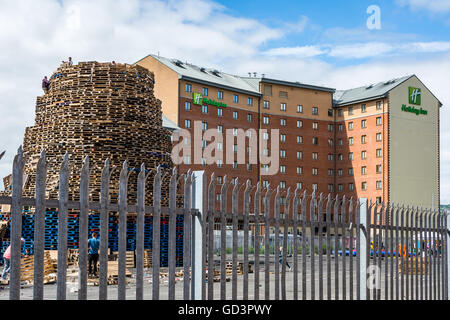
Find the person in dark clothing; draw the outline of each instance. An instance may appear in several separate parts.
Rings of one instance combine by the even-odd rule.
[[[283,247],[280,246],[279,261],[280,264],[282,264],[283,260]],[[287,259],[286,261],[286,266],[287,266],[290,271],[291,269],[290,264],[289,266]]]
[[[45,93],[47,93],[47,92],[50,88],[50,82],[47,78],[47,77],[46,75],[42,81],[42,88]]]
[[[96,275],[97,273],[97,264],[99,256],[98,249],[99,251],[100,242],[97,238],[97,233],[95,232],[93,233],[92,234],[92,238],[88,239],[89,257],[89,269],[88,271],[89,275]]]

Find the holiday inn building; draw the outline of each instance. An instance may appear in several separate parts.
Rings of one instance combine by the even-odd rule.
[[[249,179],[253,187],[259,182],[263,188],[270,184],[271,189],[280,187],[282,203],[286,199],[287,189],[328,194],[357,198],[367,198],[373,201],[394,203],[437,208],[439,204],[439,112],[442,104],[415,75],[408,76],[350,90],[340,90],[296,82],[254,76],[242,77],[212,69],[154,55],[150,55],[135,63],[155,73],[155,96],[161,100],[164,115],[179,127],[188,130],[195,137],[195,124],[201,124],[202,131],[213,128],[225,134],[227,128],[234,132],[240,129],[256,132],[258,142],[255,146],[246,139],[229,144],[234,153],[245,152],[245,163],[218,161],[212,165],[194,161],[194,155],[207,146],[209,141],[202,141],[202,146],[191,144],[191,153],[178,167],[179,173],[189,170],[204,170],[209,178],[214,171],[216,182],[216,209],[220,204],[220,189],[225,178],[243,183]],[[250,155],[255,148],[258,154],[277,156],[277,174],[268,174],[267,164],[249,161]],[[272,141],[275,137],[278,141],[277,154],[272,154]],[[226,154],[228,144],[224,142],[220,149]],[[271,135],[271,129],[278,129],[278,135]],[[266,144],[260,144],[260,139],[268,140]],[[231,209],[231,196],[227,207]]]

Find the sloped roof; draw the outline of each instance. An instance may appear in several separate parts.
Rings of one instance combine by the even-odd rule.
[[[409,75],[407,76],[377,83],[369,86],[365,86],[347,90],[337,90],[334,95],[333,98],[335,106],[341,106],[370,100],[383,97],[390,91],[397,86],[415,75]]]
[[[259,85],[256,87],[254,82],[245,80],[241,77],[229,74],[205,67],[206,68],[201,67],[175,59],[171,59],[151,54],[150,56],[168,67],[178,73],[179,77],[183,79],[207,84],[213,84],[222,88],[236,91],[240,91],[243,93],[254,95],[261,95],[259,91]]]

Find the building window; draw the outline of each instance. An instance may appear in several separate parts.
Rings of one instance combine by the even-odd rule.
[[[334,154],[328,154],[328,161],[333,161],[334,156],[332,155]]]
[[[217,184],[219,184],[219,185],[223,183],[223,177],[221,176],[217,176],[216,179]]]
[[[207,130],[207,122],[202,122],[202,130],[205,131]]]
[[[284,181],[280,181],[280,189],[285,189],[286,187],[286,182]]]
[[[297,182],[297,187],[300,191],[302,188],[302,183],[301,182]]]
[[[382,103],[382,101],[377,101],[376,104],[376,110],[381,110],[383,106]]]
[[[333,139],[328,139],[328,143],[329,147],[332,147],[333,145]]]
[[[303,126],[303,121],[301,120],[297,120],[297,128],[302,128]]]
[[[184,164],[190,164],[190,156],[184,156]]]
[[[298,160],[302,160],[303,158],[303,152],[301,151],[297,151],[297,158]]]
[[[237,111],[233,111],[233,119],[238,119],[238,112]]]
[[[361,112],[364,113],[368,112],[367,111],[367,109],[366,104],[362,104],[361,108]]]
[[[238,151],[238,146],[239,145],[235,144],[233,146],[233,152],[237,153]]]
[[[189,102],[185,102],[185,110],[190,111],[191,109],[191,103]]]
[[[268,125],[269,123],[269,117],[265,116],[263,118],[263,124],[264,124]]]
[[[317,176],[318,174],[318,169],[316,168],[312,168],[312,174],[313,176]]]
[[[297,105],[297,113],[303,113],[303,106],[301,105]]]
[[[206,148],[207,144],[207,141],[206,140],[202,140],[202,148]]]
[[[217,150],[222,150],[223,148],[223,146],[221,142],[218,142],[217,145]]]
[[[381,190],[382,188],[382,181],[376,181],[376,188],[377,190]]]
[[[348,113],[349,115],[353,115],[353,107],[348,107]]]
[[[222,108],[218,108],[217,111],[217,113],[218,117],[222,117],[223,115],[223,109]]]
[[[353,176],[354,173],[353,168],[349,168],[348,170],[348,174],[349,176]]]
[[[328,109],[328,116],[331,117],[333,116],[333,109]]]
[[[234,169],[237,169],[238,167],[238,162],[236,161],[234,161],[232,165],[233,170]]]
[[[282,142],[286,142],[286,135],[284,134],[280,134],[280,141]]]
[[[208,88],[202,88],[202,95],[204,96],[208,96]]]
[[[269,186],[269,181],[268,180],[264,180],[262,186],[263,188],[267,188],[268,184]]]
[[[342,115],[342,109],[338,109],[338,117],[342,117],[343,113]]]
[[[366,144],[367,142],[367,136],[366,135],[362,135],[361,138],[361,142],[362,144]]]
[[[353,122],[349,122],[348,125],[348,130],[353,130]]]
[[[367,174],[367,170],[366,166],[363,166],[361,169],[361,173],[362,175],[366,175]]]
[[[318,123],[317,122],[313,122],[312,125],[312,129],[314,130],[318,130]]]
[[[303,167],[299,167],[295,168],[297,169],[297,175],[302,175],[303,173]]]
[[[233,101],[234,103],[238,103],[239,101],[239,96],[235,94],[233,94]]]
[[[328,184],[328,192],[333,192],[333,184]]]
[[[339,161],[343,161],[343,156],[344,155],[340,154],[339,153],[338,158]]]
[[[280,119],[280,126],[286,126],[286,119]]]
[[[185,128],[191,128],[191,121],[187,119],[185,121]]]
[[[192,88],[191,84],[185,84],[185,92],[191,92]]]
[[[343,131],[343,124],[339,124],[338,127],[338,131],[341,132]]]
[[[280,167],[280,173],[286,173],[286,166],[282,165]]]
[[[265,140],[269,140],[269,136],[268,132],[264,132],[263,135],[263,139]]]
[[[252,106],[253,104],[253,98],[249,97],[248,96],[248,101],[247,102],[248,106]]]
[[[376,136],[376,141],[378,142],[382,141],[382,134],[381,133],[377,133]]]
[[[338,139],[338,146],[342,147],[343,145],[343,139]]]
[[[338,169],[337,174],[338,176],[342,176],[343,174],[343,170],[342,169]]]
[[[328,176],[333,176],[333,169],[328,169]]]
[[[377,117],[376,120],[376,124],[377,126],[382,125],[382,117]]]
[[[302,144],[303,142],[303,137],[301,136],[297,136],[297,142],[298,144]]]
[[[312,159],[314,160],[318,160],[318,153],[317,152],[313,152],[312,155]]]
[[[280,150],[280,158],[286,158],[286,151],[284,150]]]
[[[333,132],[333,124],[328,124],[328,130],[329,132]]]
[[[319,143],[318,137],[313,137],[312,140],[312,144],[314,145],[318,145]]]
[[[208,112],[208,106],[206,105],[202,105],[202,112],[203,114],[207,114]]]
[[[248,122],[252,122],[252,114],[247,114],[247,120]]]
[[[223,196],[219,193],[217,193],[216,196],[216,201],[221,201],[222,197]]]
[[[349,183],[348,185],[348,189],[349,191],[353,191],[354,189],[354,184],[353,183]]]
[[[223,91],[218,91],[218,93],[217,98],[221,100],[223,99]]]
[[[238,128],[233,128],[232,130],[233,136],[237,136],[238,134]]]
[[[281,103],[280,106],[280,110],[282,111],[286,111],[287,110],[286,103]]]
[[[362,120],[361,123],[361,127],[363,128],[367,128],[367,120]]]
[[[349,144],[350,146],[353,145],[354,139],[353,141],[353,137],[350,137],[349,140]]]
[[[354,159],[353,152],[350,152],[348,155],[348,159],[351,161]]]
[[[247,165],[247,171],[252,171],[252,164],[248,163],[247,163],[246,167]]]
[[[268,101],[264,101],[263,104],[263,108],[266,109],[270,109],[270,102]]]
[[[318,189],[318,185],[319,184],[316,183],[312,184],[312,189],[313,191],[317,191]]]
[[[272,96],[272,85],[264,84],[264,95],[268,96]]]
[[[381,158],[382,156],[382,149],[377,149],[376,152],[376,156],[377,158]]]
[[[364,191],[368,190],[367,189],[367,182],[362,182],[361,185],[361,189]]]
[[[282,91],[279,92],[279,97],[282,98],[288,98],[288,92]]]
[[[344,185],[340,184],[338,186],[338,191],[341,192],[343,191],[343,186]]]
[[[312,115],[318,115],[318,107],[312,107]]]
[[[223,131],[223,126],[222,125],[218,125],[217,127],[218,131],[218,133],[222,133]]]
[[[376,165],[376,173],[378,174],[382,173],[382,165],[380,164],[381,165]]]
[[[367,155],[366,151],[362,151],[361,154],[361,159],[365,160],[366,158],[367,160]]]
[[[223,166],[223,161],[220,159],[219,158],[216,162],[217,166],[217,168],[222,168]]]
[[[269,149],[268,148],[264,148],[263,150],[263,154],[264,156],[268,156],[269,154]]]

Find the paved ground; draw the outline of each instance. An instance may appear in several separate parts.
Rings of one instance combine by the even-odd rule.
[[[349,257],[347,257],[346,264],[346,271],[343,275],[342,268],[342,257],[339,257],[339,299],[342,299],[342,279],[345,275],[346,283],[346,299],[350,299],[350,277],[353,277],[353,299],[356,299],[356,259],[353,260],[353,274],[349,270]],[[286,298],[289,300],[293,299],[294,274],[291,270],[286,273]],[[307,257],[306,266],[306,299],[311,299],[311,259]],[[146,271],[144,287],[144,299],[152,299],[151,269]],[[136,298],[135,293],[135,270],[132,269],[133,276],[128,278],[129,282],[127,286],[126,298],[132,300]],[[56,284],[48,284],[44,286],[44,299],[56,300]],[[67,282],[67,300],[77,300],[77,282]],[[264,256],[260,257],[260,299],[264,299],[265,286],[264,281]],[[269,299],[275,299],[275,286],[274,261],[272,260],[270,264],[270,295]],[[315,299],[319,299],[319,259],[316,255],[315,260]],[[323,298],[328,299],[327,286],[327,279],[326,258],[324,255],[323,260]],[[335,261],[332,257],[331,268],[331,299],[335,300]],[[21,288],[21,299],[26,300],[32,299],[33,293],[32,284]],[[160,299],[164,300],[168,299],[168,281],[167,279],[160,282]],[[381,287],[381,299],[385,299],[385,259],[382,263],[380,287]],[[99,286],[88,286],[88,300],[98,300]],[[299,268],[298,279],[299,299],[302,299],[302,261],[300,255],[298,263]],[[255,273],[250,273],[248,283],[249,291],[249,299],[254,301],[254,279]],[[117,285],[108,285],[108,299],[116,300],[118,295],[117,289]],[[183,280],[176,281],[176,299],[181,301],[183,292]],[[243,275],[238,275],[238,299],[243,299]],[[5,300],[9,299],[9,290],[7,286],[0,290],[0,300]],[[220,282],[214,282],[214,299],[220,299]],[[226,283],[227,293],[227,300],[231,298],[231,288],[232,286],[231,281]],[[293,262],[292,257],[288,259],[288,263],[293,267]],[[410,298],[414,300],[416,291],[415,288]],[[415,286],[415,275],[412,282]],[[390,284],[390,274],[387,278]],[[281,297],[281,283],[280,285],[280,299]],[[405,293],[403,298],[407,299]],[[242,257],[240,255],[239,260],[241,261]],[[394,275],[398,274],[394,270]],[[408,280],[411,281],[411,275]],[[388,271],[390,272],[390,265]]]

